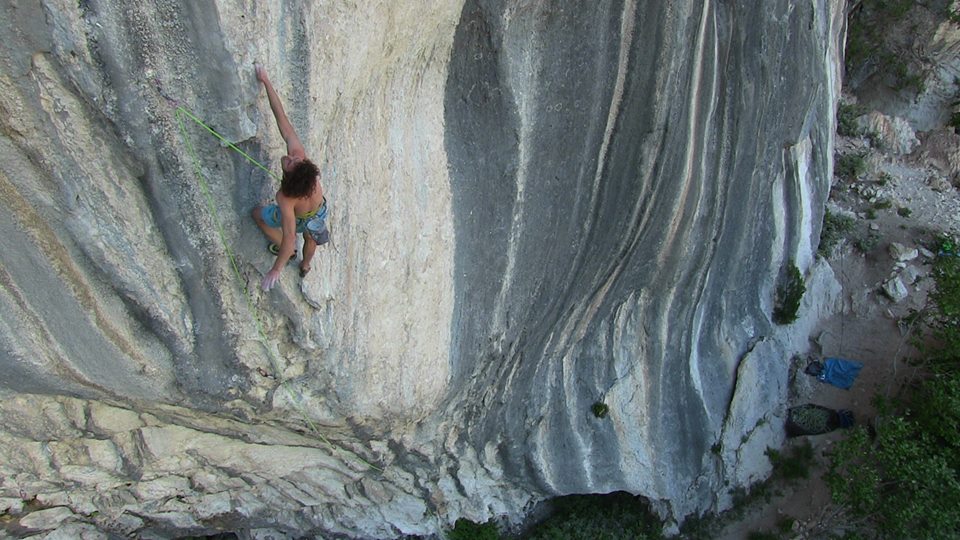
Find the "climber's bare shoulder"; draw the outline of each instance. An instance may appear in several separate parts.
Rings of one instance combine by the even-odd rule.
[[[282,213],[289,211],[292,215],[301,216],[308,214],[316,210],[323,204],[324,198],[324,193],[322,187],[318,181],[314,190],[308,197],[291,197],[284,194],[278,190],[275,197],[276,202]]]

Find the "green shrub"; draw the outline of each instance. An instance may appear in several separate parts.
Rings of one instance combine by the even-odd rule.
[[[609,407],[604,403],[599,401],[592,404],[591,410],[595,417],[600,418],[605,418],[609,411]]]
[[[786,455],[776,450],[768,448],[766,454],[771,463],[775,477],[790,481],[809,478],[809,469],[815,462],[815,454],[812,446],[808,443],[791,447],[788,449]]]
[[[935,307],[926,317],[925,324],[931,331],[934,342],[929,345],[925,351],[935,369],[957,370],[960,366],[960,257],[956,240],[948,237],[940,237],[934,247],[937,254],[931,273],[936,286],[929,295]]]
[[[880,236],[872,232],[858,237],[854,243],[854,247],[863,254],[867,254],[876,249],[880,242]]]
[[[852,137],[857,137],[863,134],[862,130],[858,126],[856,122],[857,118],[866,113],[866,109],[860,105],[839,103],[837,113],[837,133],[843,136]]]
[[[944,532],[960,530],[960,468],[960,433],[957,428],[960,400],[960,381],[955,373],[928,380],[910,400],[933,413],[920,415],[909,410],[876,419],[874,436],[863,426],[855,428],[849,436],[835,447],[832,463],[826,477],[833,499],[848,508],[854,516],[868,518],[883,538],[950,538]]]
[[[783,534],[787,534],[792,531],[795,524],[797,520],[788,516],[784,516],[779,518],[776,525],[778,531]]]
[[[912,89],[920,94],[924,89],[924,75],[911,69],[912,57],[909,48],[898,47],[889,37],[892,27],[903,19],[914,3],[914,0],[866,0],[857,3],[858,8],[849,19],[845,59],[847,73],[854,73],[864,66],[872,66],[873,70],[892,78],[888,80],[893,88],[897,90]],[[950,15],[946,11],[943,16],[946,20]]]
[[[867,172],[867,162],[863,153],[841,155],[837,160],[835,173],[839,178],[850,180],[855,180]]]
[[[945,8],[947,17],[952,23],[956,24],[960,24],[960,11],[954,11],[948,4]]]
[[[455,521],[455,527],[447,533],[448,540],[499,540],[500,536],[496,525],[492,520],[482,524],[476,523],[466,519],[462,518]]]
[[[906,60],[902,58],[898,58],[891,62],[892,68],[892,72],[895,76],[893,86],[894,89],[899,91],[904,90],[911,90],[917,94],[921,94],[926,90],[924,74],[911,70]]]
[[[779,324],[790,324],[796,320],[802,298],[806,290],[802,274],[795,264],[791,261],[786,270],[785,276],[782,276],[777,290],[774,304],[773,321]]]
[[[912,210],[906,207],[898,207],[897,212],[898,215],[902,217],[908,217],[912,214]]]
[[[684,520],[680,527],[681,534],[678,538],[685,540],[713,540],[718,537],[719,531],[728,524],[742,521],[750,510],[761,504],[769,503],[774,497],[782,494],[774,487],[774,477],[747,487],[738,487],[727,491],[732,499],[732,507],[727,511],[717,514],[693,515]]]
[[[960,111],[956,112],[953,112],[948,123],[948,126],[953,128],[955,132],[960,133]]]
[[[651,513],[647,504],[643,499],[621,492],[608,495],[570,496],[554,499],[554,512],[550,517],[533,528],[525,538],[529,540],[615,540],[628,538],[638,540],[662,538],[661,530],[662,522]]]
[[[853,231],[856,221],[853,217],[832,213],[827,210],[824,215],[820,236],[818,248],[818,253],[823,257],[829,257],[832,253],[834,248],[841,240],[845,238]]]
[[[879,210],[892,208],[893,204],[889,199],[879,199],[873,204],[873,208]]]

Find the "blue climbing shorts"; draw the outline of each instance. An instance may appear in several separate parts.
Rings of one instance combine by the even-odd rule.
[[[299,234],[307,230],[318,246],[329,242],[329,232],[326,225],[327,211],[327,205],[325,197],[324,201],[315,214],[296,218],[296,233]],[[277,204],[270,204],[262,208],[261,213],[261,218],[270,228],[282,229],[281,218],[281,212]]]

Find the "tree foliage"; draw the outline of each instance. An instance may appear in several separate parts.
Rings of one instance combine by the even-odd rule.
[[[837,446],[827,480],[836,501],[847,506],[853,514],[867,519],[881,538],[960,538],[960,432],[960,381],[956,374],[943,374],[926,381],[914,396],[912,409],[876,418],[873,435],[861,425]]]
[[[916,54],[900,37],[898,32],[891,32],[906,16],[912,7],[916,4],[915,0],[863,0],[855,3],[848,22],[848,33],[846,46],[845,63],[848,76],[861,70],[884,74],[891,86],[898,90],[910,89],[918,94],[925,90],[924,78],[921,67],[915,58]],[[950,13],[943,9],[943,20],[949,19]]]
[[[499,540],[500,536],[496,525],[492,520],[485,523],[476,523],[466,519],[462,518],[457,520],[453,529],[446,534],[448,540]]]
[[[832,255],[835,247],[842,241],[848,238],[854,232],[856,225],[856,220],[852,217],[840,214],[836,214],[826,210],[824,215],[818,249],[818,254],[823,257],[828,258]]]
[[[638,540],[663,538],[660,531],[662,524],[649,510],[644,501],[626,493],[619,492],[605,495],[563,497],[555,500],[555,511],[553,515],[533,529],[526,538],[530,540],[615,540],[626,538]]]
[[[774,305],[773,318],[774,322],[781,324],[789,324],[796,321],[802,298],[806,290],[803,277],[798,267],[791,260],[777,288]]]
[[[936,370],[958,370],[960,362],[960,251],[955,240],[942,236],[937,242],[935,247],[938,253],[932,269],[932,275],[937,287],[931,292],[930,297],[935,307],[927,316],[927,325],[931,328],[934,343],[928,354]]]

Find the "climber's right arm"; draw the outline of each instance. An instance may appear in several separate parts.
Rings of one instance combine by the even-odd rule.
[[[279,97],[273,87],[263,66],[259,65],[255,65],[257,79],[262,82],[266,90],[270,106],[274,115],[281,134],[287,145],[287,154],[291,157],[305,157],[305,151],[303,146],[292,125],[286,115]]]

